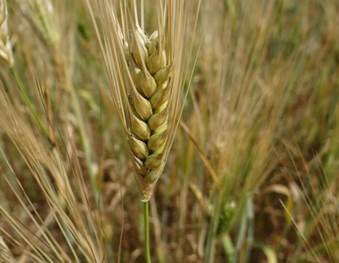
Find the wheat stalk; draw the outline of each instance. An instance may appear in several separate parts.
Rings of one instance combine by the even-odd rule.
[[[0,263],[14,263],[14,260],[12,254],[9,249],[2,237],[0,235]]]
[[[144,5],[142,0],[138,6],[137,1],[131,1],[131,5],[126,1],[87,1],[96,30],[103,56],[111,87],[114,106],[121,120],[129,142],[133,162],[143,195],[144,201],[149,201],[156,182],[162,173],[172,144],[182,110],[182,104],[184,96],[183,89],[188,76],[190,49],[188,43],[189,37],[187,15],[185,11],[187,7],[184,1],[156,1],[156,8],[158,21],[152,34],[147,35],[144,25]]]
[[[8,13],[6,0],[0,0],[0,64],[3,64],[7,65],[12,66],[14,61],[11,46],[8,29]]]

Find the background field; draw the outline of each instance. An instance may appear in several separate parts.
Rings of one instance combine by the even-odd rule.
[[[151,203],[151,249],[154,262],[332,262],[339,262],[339,195],[338,186],[339,162],[339,0],[241,0],[203,0],[194,44],[200,51],[178,132],[164,173],[157,185]],[[104,262],[143,262],[143,224],[141,195],[136,184],[124,134],[114,111],[102,58],[86,5],[80,0],[8,0],[8,24],[14,58],[13,68],[2,62],[0,71],[0,233],[16,262],[96,262],[104,254]],[[146,21],[151,21],[154,13],[150,5],[146,13]],[[40,261],[32,255],[50,255],[51,260]]]

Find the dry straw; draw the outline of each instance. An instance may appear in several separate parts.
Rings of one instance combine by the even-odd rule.
[[[52,46],[59,42],[61,38],[61,34],[59,24],[62,20],[57,11],[56,8],[57,3],[63,1],[40,0],[25,0],[27,1],[16,0],[17,5],[20,9],[22,15],[28,18],[28,20],[38,35],[44,42],[50,46]]]
[[[95,26],[110,82],[114,106],[120,117],[130,145],[131,154],[137,177],[142,189],[144,200],[148,201],[152,193],[154,185],[162,174],[181,114],[184,95],[183,89],[188,76],[190,49],[188,45],[188,39],[190,35],[188,31],[188,17],[185,1],[156,1],[157,21],[148,35],[145,28],[144,13],[145,6],[143,1],[138,2],[118,1],[114,2],[106,1],[87,1]]]
[[[8,247],[4,241],[2,237],[0,237],[0,263],[14,263],[14,260],[12,255]]]
[[[23,213],[27,216],[27,223],[23,224],[9,211],[0,205],[0,218],[9,225],[15,242],[26,248],[23,255],[35,262],[80,262],[79,258],[83,258],[85,262],[103,262],[104,252],[97,221],[91,211],[88,195],[79,162],[75,155],[75,147],[71,146],[67,149],[67,154],[62,155],[64,147],[57,142],[52,151],[44,141],[42,135],[38,135],[34,127],[17,108],[0,85],[0,120],[2,132],[12,141],[40,189],[46,203],[51,211],[44,221],[35,209],[33,203],[29,199],[4,151],[0,147],[0,155],[3,161],[3,165],[7,168],[8,174],[4,173],[4,179],[19,203]],[[54,230],[60,231],[57,239],[47,226],[51,220],[56,222]],[[8,233],[9,229],[4,229],[0,223],[0,233]],[[27,224],[37,227],[35,232],[27,228]],[[68,139],[71,145],[73,140]],[[63,241],[65,245],[60,245]],[[64,138],[68,138],[66,134]]]
[[[13,57],[9,35],[8,28],[8,13],[6,0],[0,0],[0,64],[3,65],[7,65],[11,66],[13,63]]]

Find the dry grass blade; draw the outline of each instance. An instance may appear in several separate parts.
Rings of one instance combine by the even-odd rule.
[[[294,225],[298,233],[302,240],[302,251],[297,251],[301,258],[308,258],[315,262],[338,262],[339,258],[338,248],[339,238],[338,236],[339,230],[338,189],[338,184],[336,180],[330,182],[326,176],[321,174],[320,179],[322,183],[322,188],[311,182],[310,179],[315,177],[308,173],[306,178],[300,177],[300,183],[301,187],[300,192],[301,200],[307,215],[309,218],[307,226],[300,222],[297,214],[291,214],[284,205],[284,208]]]
[[[0,0],[0,62],[1,64],[5,64],[10,66],[12,65],[14,61],[12,52],[10,39],[8,29],[8,15],[7,4],[6,0]]]
[[[180,116],[182,111],[183,91],[185,83],[187,80],[190,49],[186,53],[183,49],[188,47],[188,22],[184,12],[188,10],[185,3],[180,1],[160,1],[156,3],[157,23],[151,25],[153,33],[147,34],[144,24],[144,6],[143,1],[139,6],[134,0],[130,6],[126,1],[118,1],[113,4],[109,1],[87,1],[94,23],[112,89],[112,95],[115,108],[119,115],[127,135],[132,155],[133,162],[137,175],[137,179],[141,186],[145,201],[149,200],[153,190],[154,185],[162,173],[171,147]]]
[[[37,237],[23,225],[0,205],[0,214],[18,236],[19,243],[31,250],[30,257],[40,258],[44,262],[80,262],[80,258],[85,257],[87,262],[102,262],[104,254],[99,235],[100,230],[90,208],[87,195],[78,161],[74,158],[72,153],[67,153],[65,159],[61,153],[60,145],[55,145],[52,151],[33,130],[29,123],[17,111],[4,92],[0,88],[0,120],[4,123],[2,127],[3,131],[11,140],[22,157],[40,189],[48,205],[54,213],[53,217],[61,234],[67,245],[67,249],[61,247],[51,233],[43,228],[42,220],[18,179],[14,181],[6,180],[21,206],[41,236],[37,242],[33,242]],[[17,177],[10,163],[6,161],[7,166],[12,178]],[[2,158],[6,160],[5,152],[1,152]],[[73,184],[70,178],[75,179],[77,183]],[[69,256],[66,251],[69,251]]]
[[[55,9],[53,1],[49,0],[29,0],[25,1],[16,1],[17,5],[22,13],[31,24],[39,35],[39,37],[49,45],[52,45],[60,40],[61,36],[59,25],[54,22],[56,21],[60,22],[62,18],[59,18]]]
[[[0,238],[0,263],[13,263],[15,262],[11,253],[8,247],[2,238],[1,236]]]

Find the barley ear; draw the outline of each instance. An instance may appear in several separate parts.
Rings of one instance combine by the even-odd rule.
[[[3,65],[12,66],[14,61],[12,52],[10,39],[8,29],[8,13],[6,0],[0,0],[0,64]]]
[[[164,164],[164,155],[168,132],[168,111],[170,67],[167,63],[167,53],[165,49],[161,48],[157,30],[149,38],[141,28],[137,28],[129,50],[130,54],[127,58],[133,80],[134,89],[131,89],[131,97],[129,110],[130,121],[128,122],[131,134],[130,139],[131,150],[134,155],[133,161],[139,178],[143,185],[144,200],[150,199],[150,187],[156,180],[163,168]]]
[[[184,97],[184,87],[189,85],[190,57],[192,50],[188,48],[189,40],[187,11],[189,6],[185,1],[176,0],[170,1],[154,1],[157,12],[157,23],[150,24],[147,28],[152,28],[153,33],[148,34],[142,21],[138,16],[144,12],[143,3],[141,3],[142,8],[134,1],[86,0],[92,17],[107,71],[112,93],[113,104],[120,118],[129,141],[130,151],[136,174],[136,178],[140,186],[144,201],[149,201],[156,182],[163,172],[181,115]]]

